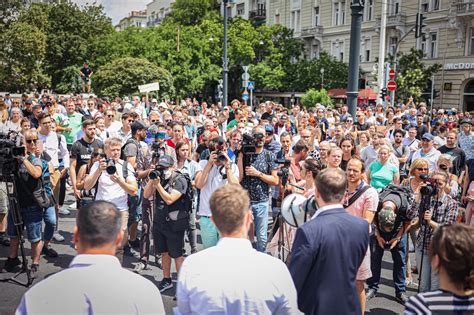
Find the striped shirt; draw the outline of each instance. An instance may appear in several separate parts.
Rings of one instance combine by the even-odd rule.
[[[474,314],[474,294],[463,296],[459,296],[447,291],[437,290],[436,291],[423,293],[410,297],[405,306],[405,315],[422,314],[452,314],[461,315]]]

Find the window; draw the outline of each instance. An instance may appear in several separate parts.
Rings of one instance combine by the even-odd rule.
[[[398,42],[398,37],[390,37],[389,40],[389,52],[391,55],[395,55],[396,51],[397,44]]]
[[[421,12],[424,13],[428,12],[429,10],[429,5],[428,0],[422,0],[421,7]]]
[[[313,8],[313,22],[314,22],[313,26],[319,26],[320,24],[320,10],[319,6],[317,6]]]
[[[470,36],[468,44],[469,45],[468,48],[469,48],[468,55],[474,55],[474,28],[473,26],[470,30]]]
[[[364,8],[363,21],[371,21],[373,18],[374,3],[372,2],[375,0],[367,0]]]
[[[332,43],[331,50],[331,55],[335,57],[337,60],[342,61],[344,60],[344,42],[342,41],[336,41]]]
[[[430,33],[430,45],[429,54],[429,58],[433,58],[431,59],[437,58],[438,45],[437,34],[438,33]]]
[[[427,41],[425,36],[423,36],[421,37],[420,46],[420,50],[422,50],[426,55],[427,53]]]
[[[318,58],[319,56],[319,44],[315,43],[317,44],[312,44],[311,48],[311,52],[310,57],[312,59]]]
[[[291,12],[291,16],[290,27],[291,28],[296,32],[299,32],[300,30],[300,12],[299,10],[295,10]]]
[[[275,14],[274,19],[274,24],[280,24],[280,16],[279,14]]]
[[[371,40],[369,39],[365,39],[364,42],[364,56],[363,61],[366,62],[370,62],[371,52]]]
[[[432,5],[431,10],[439,10],[440,8],[440,0],[432,0]]]
[[[345,23],[345,1],[338,1],[333,3],[333,26],[342,25]]]
[[[245,3],[241,3],[236,6],[236,13],[239,17],[240,16],[244,15],[245,9]]]
[[[390,0],[388,4],[388,11],[390,16],[396,15],[400,13],[400,5],[401,0]]]

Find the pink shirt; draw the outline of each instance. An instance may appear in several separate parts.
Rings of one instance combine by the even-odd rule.
[[[363,194],[359,196],[355,202],[348,207],[346,207],[346,211],[351,214],[356,216],[362,218],[365,210],[369,211],[376,212],[378,207],[379,199],[377,191],[372,187],[367,189]],[[346,192],[344,200],[344,204],[347,204],[348,200],[355,193],[350,193]],[[367,184],[363,185],[366,186]]]

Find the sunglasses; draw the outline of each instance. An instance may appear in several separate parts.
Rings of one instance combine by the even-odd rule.
[[[422,142],[429,142],[432,140],[426,139],[422,139]]]
[[[31,144],[36,143],[38,140],[38,138],[34,139],[28,139],[27,138],[26,143]]]
[[[113,115],[105,115],[108,117],[113,118],[115,116]]]
[[[127,120],[127,122],[132,123],[135,121],[133,120]]]
[[[426,168],[417,168],[418,171],[427,171],[430,169]]]
[[[155,123],[159,122],[159,120],[151,120],[151,123]]]

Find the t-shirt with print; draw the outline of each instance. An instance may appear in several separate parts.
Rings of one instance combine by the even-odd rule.
[[[77,112],[75,112],[71,115],[67,115],[68,120],[61,121],[57,118],[56,117],[56,122],[65,128],[71,128],[72,130],[68,132],[64,131],[63,134],[65,136],[67,144],[73,144],[76,135],[79,130],[81,129],[82,125],[82,119],[83,115]]]
[[[243,174],[242,186],[248,190],[251,202],[253,204],[264,202],[269,200],[269,192],[270,186],[258,177],[254,176],[246,176]],[[264,149],[260,154],[256,154],[252,156],[252,161],[251,166],[253,166],[256,170],[268,175],[274,170],[275,170],[279,167],[275,163],[275,155],[271,152]]]
[[[88,163],[90,159],[92,154],[95,150],[99,148],[103,148],[103,145],[101,141],[95,138],[91,143],[86,142],[83,138],[78,140],[72,145],[71,152],[71,159],[76,159],[76,172],[79,172],[80,167]]]
[[[179,210],[183,210],[182,208],[183,204],[182,200],[185,198],[185,194],[187,190],[187,181],[185,177],[181,174],[173,172],[173,174],[170,179],[164,180],[161,184],[165,190],[170,194],[173,189],[181,193],[181,197],[171,205],[167,205],[157,190],[155,196],[156,203],[155,212],[153,218],[153,223],[162,225],[166,224],[167,220],[168,213],[174,211]]]
[[[36,179],[31,176],[28,172],[24,163],[20,163],[19,169],[18,173],[15,172],[16,181],[16,185],[17,195],[22,198],[18,198],[19,204],[21,208],[31,207],[36,205],[31,193],[38,187],[40,179]],[[35,166],[42,166],[41,160],[37,157],[33,155],[30,155],[26,158]]]
[[[108,201],[112,203],[117,207],[119,211],[124,211],[128,210],[128,196],[124,189],[117,183],[112,181],[109,174],[104,169],[99,176],[98,181],[98,185],[96,197],[96,200],[101,200]],[[134,170],[130,163],[127,163],[127,177],[125,180],[128,182],[132,181],[132,182],[136,181]],[[116,174],[121,177],[122,177],[124,173],[123,170],[124,160],[118,160],[115,164],[116,170]],[[93,174],[99,166],[99,162],[98,161],[93,164],[89,174]]]

